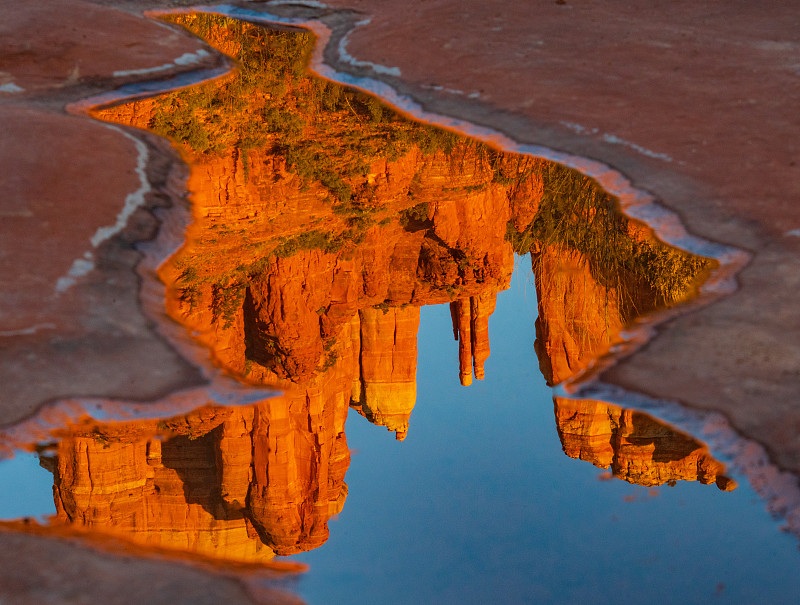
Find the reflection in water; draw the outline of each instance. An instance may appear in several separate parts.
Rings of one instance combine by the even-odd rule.
[[[530,255],[539,304],[536,347],[542,373],[551,385],[565,380],[605,353],[635,317],[689,299],[710,268],[710,261],[659,244],[645,227],[621,216],[613,199],[577,173],[539,159],[500,152],[486,145],[404,119],[372,98],[304,74],[304,63],[312,43],[310,34],[273,31],[216,16],[182,15],[172,18],[236,58],[240,71],[229,77],[179,92],[95,111],[104,120],[147,128],[171,138],[190,163],[194,222],[180,251],[161,268],[169,314],[209,348],[216,363],[253,384],[281,384],[287,394],[246,409],[207,409],[156,425],[89,426],[63,435],[46,462],[54,474],[58,521],[90,526],[144,544],[181,549],[225,560],[254,561],[314,548],[326,541],[328,517],[341,510],[347,491],[343,479],[350,460],[343,428],[349,407],[404,440],[416,398],[417,333],[422,305],[449,303],[458,352],[458,375],[463,386],[484,377],[484,363],[489,356],[489,316],[494,312],[497,294],[509,286],[515,254]],[[649,417],[600,402],[556,400],[556,420],[565,453],[606,468],[627,481],[648,485],[693,479],[731,489],[722,467],[700,444]]]
[[[99,425],[92,422],[63,432],[55,444],[41,450],[41,464],[54,474],[55,524],[72,524],[88,527],[101,534],[118,536],[135,544],[190,553],[217,560],[245,563],[266,562],[276,554],[285,555],[320,546],[328,537],[327,519],[341,510],[347,491],[343,479],[350,461],[344,434],[344,416],[327,415],[289,397],[277,397],[253,406],[238,408],[203,408],[184,416],[163,420]]]
[[[631,483],[644,486],[656,486],[681,480],[698,481],[704,484],[715,483],[723,492],[735,489],[735,481],[723,475],[724,465],[714,459],[703,445],[645,414],[593,400],[575,400],[555,398],[555,413],[558,432],[565,453],[571,457],[587,461],[601,468],[610,468],[614,475]]]

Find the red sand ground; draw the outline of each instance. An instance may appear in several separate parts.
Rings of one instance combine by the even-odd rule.
[[[327,0],[327,6],[358,11],[354,20],[371,19],[348,35],[347,52],[355,58],[395,69],[381,77],[431,111],[461,118],[502,131],[521,143],[532,143],[604,162],[677,213],[692,233],[749,251],[753,259],[739,275],[739,291],[723,300],[669,322],[646,348],[606,373],[605,379],[633,390],[724,413],[741,433],[765,445],[778,466],[800,472],[800,315],[796,298],[800,277],[800,1],[710,1],[498,2],[471,0]],[[101,226],[111,224],[127,196],[142,185],[135,170],[139,152],[129,138],[64,112],[65,104],[153,74],[116,72],[170,66],[157,72],[160,76],[217,64],[215,57],[203,56],[197,64],[177,65],[174,60],[203,46],[138,16],[144,8],[178,3],[59,0],[31,2],[0,0],[0,165],[4,176],[0,185],[0,327],[4,423],[12,423],[32,413],[44,402],[71,394],[148,399],[200,380],[197,373],[154,333],[137,304],[136,256],[125,243],[154,229],[146,214],[136,213],[124,241],[107,242],[95,250],[87,239]],[[148,172],[156,192],[169,192],[180,169],[153,144]],[[85,252],[92,252],[98,266],[59,297],[55,284]],[[2,533],[0,552],[39,552],[33,538]],[[47,572],[34,572],[21,556],[27,574],[67,573],[68,559],[51,555]],[[103,556],[86,551],[79,556],[95,561],[88,574],[104,575]],[[172,587],[197,582],[161,565]],[[61,586],[44,597],[20,597],[22,602],[59,602]],[[338,69],[377,77],[369,67],[340,64]],[[219,590],[241,590],[229,580],[218,577]],[[133,596],[106,597],[107,602],[134,602]],[[159,602],[172,602],[176,592],[161,591]],[[20,583],[17,595],[34,594]],[[240,3],[271,10],[268,3]]]

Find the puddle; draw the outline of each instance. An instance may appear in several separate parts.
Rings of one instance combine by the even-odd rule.
[[[309,602],[555,602],[645,600],[668,593],[678,602],[784,600],[798,588],[796,539],[780,532],[757,496],[698,440],[647,414],[600,401],[554,397],[550,386],[585,378],[606,358],[625,348],[631,328],[692,300],[717,266],[716,261],[666,246],[645,225],[622,215],[617,201],[580,173],[542,159],[500,151],[483,143],[410,121],[365,95],[304,74],[313,39],[309,33],[270,30],[219,16],[183,14],[170,17],[237,60],[238,71],[198,86],[92,111],[99,119],[150,130],[171,139],[190,165],[193,223],[180,250],[158,269],[166,288],[166,314],[228,374],[253,387],[279,386],[285,393],[242,407],[198,406],[145,419],[102,423],[85,417],[21,448],[34,451],[0,465],[7,494],[23,492],[22,479],[38,477],[25,506],[3,501],[2,518],[41,517],[24,528],[121,544],[221,564],[266,566],[294,571],[309,563],[296,588]]]

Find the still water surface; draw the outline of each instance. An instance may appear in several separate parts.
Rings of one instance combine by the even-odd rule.
[[[278,386],[286,392],[252,406],[226,409],[201,400],[193,413],[105,425],[86,417],[0,467],[5,493],[3,519],[45,515],[43,531],[58,534],[72,527],[87,541],[111,537],[130,547],[219,564],[275,568],[275,560],[306,562],[310,570],[285,583],[310,603],[619,602],[795,602],[800,582],[796,538],[783,534],[746,483],[735,479],[702,443],[654,418],[599,401],[554,399],[550,387],[573,378],[611,350],[636,318],[690,301],[716,262],[663,245],[646,226],[623,217],[615,200],[584,176],[544,160],[504,152],[460,136],[409,121],[370,97],[309,76],[303,67],[313,41],[307,33],[272,31],[218,16],[184,14],[169,18],[238,60],[234,75],[166,95],[97,109],[95,117],[168,136],[189,165],[194,220],[182,248],[158,270],[166,286],[165,313],[207,350],[214,364],[248,384]]]
[[[448,312],[442,306],[426,307],[422,314],[418,368],[419,400],[406,441],[399,445],[354,416],[348,422],[348,441],[356,450],[347,477],[351,495],[343,512],[330,524],[331,537],[326,547],[296,556],[311,565],[311,571],[300,579],[299,590],[309,603],[490,603],[709,603],[795,602],[799,588],[797,538],[781,532],[747,483],[728,493],[697,482],[678,481],[674,486],[642,487],[607,477],[601,469],[565,456],[555,426],[551,393],[537,368],[533,349],[535,304],[528,266],[519,266],[510,289],[500,294],[490,325],[493,345],[484,380],[462,388],[453,372],[455,348],[449,341]]]
[[[465,387],[459,383],[457,343],[452,339],[451,316],[446,304],[423,307],[419,331],[416,402],[404,442],[352,411],[346,423],[351,462],[346,477],[349,493],[343,509],[330,520],[330,538],[318,548],[289,557],[309,565],[309,571],[282,584],[309,603],[627,602],[705,603],[793,602],[800,589],[799,561],[796,538],[780,531],[762,503],[745,482],[732,491],[679,479],[674,485],[640,486],[614,478],[591,464],[565,456],[556,425],[551,391],[540,374],[533,344],[537,299],[528,262],[518,262],[510,288],[499,295],[497,309],[490,319],[491,351],[484,379]],[[130,498],[130,486],[119,486],[112,472],[108,485],[94,485],[82,514],[64,515],[64,476],[58,482],[61,514],[53,514],[53,474],[40,467],[37,454],[24,453],[0,465],[2,519],[41,515],[44,525],[87,523],[97,532],[179,550],[179,543],[156,539],[159,532],[185,531],[190,537],[184,547],[197,553],[198,527],[173,518],[180,515],[197,518],[199,482],[190,478],[186,468],[202,473],[204,456],[183,466],[184,486],[164,499],[187,494],[184,503],[150,501],[137,511],[135,498],[146,499],[146,493]],[[85,452],[87,468],[107,454],[113,462],[126,461],[94,432],[83,449],[51,446],[42,452]],[[226,548],[223,539],[207,555],[234,558],[244,551]],[[157,475],[150,480],[150,498],[168,483]],[[141,438],[139,422],[121,433]],[[136,446],[150,440],[121,437]],[[130,518],[140,513],[138,535]],[[162,453],[169,441],[162,428]],[[72,428],[72,439],[87,429]]]

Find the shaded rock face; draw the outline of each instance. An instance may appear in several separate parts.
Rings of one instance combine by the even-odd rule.
[[[623,314],[626,310],[619,307],[617,291],[601,286],[591,274],[587,261],[574,251],[565,251],[547,247],[540,251],[533,261],[539,313],[536,322],[536,339],[535,346],[541,371],[549,385],[558,384],[571,377],[588,366],[590,362],[607,353],[612,342],[627,323]]]
[[[720,490],[728,491],[736,488],[736,482],[724,475],[724,465],[713,458],[706,447],[690,437],[677,431],[645,414],[593,400],[574,400],[555,398],[555,414],[557,427],[564,451],[568,456],[590,462],[600,468],[610,468],[614,476],[634,484],[646,486],[656,486],[681,480],[698,481],[704,484],[716,483]]]

